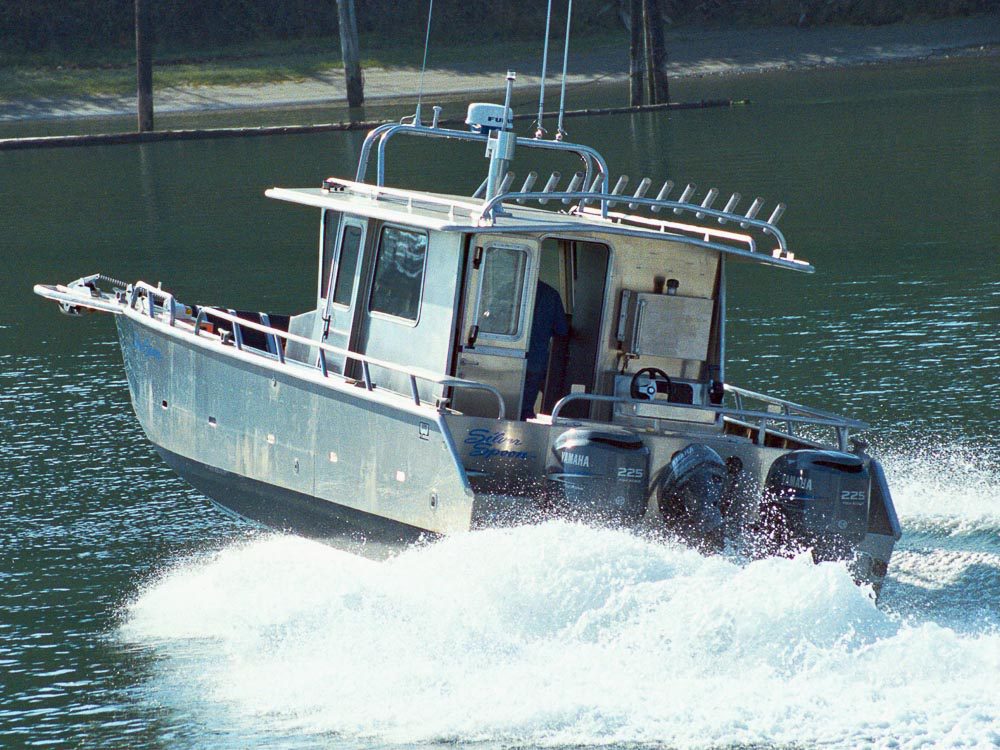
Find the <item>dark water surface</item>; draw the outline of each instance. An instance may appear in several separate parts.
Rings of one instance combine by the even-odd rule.
[[[464,536],[378,564],[302,540],[262,535],[219,514],[164,467],[134,422],[112,324],[102,316],[68,320],[29,292],[35,282],[64,282],[96,270],[129,280],[162,281],[183,300],[299,312],[313,293],[317,219],[313,211],[269,202],[261,193],[271,185],[316,185],[327,175],[351,176],[362,136],[341,134],[0,153],[0,241],[6,261],[0,288],[0,747],[383,747],[445,742],[516,746],[657,745],[692,747],[761,745],[1000,746],[1000,443],[995,426],[1000,395],[1000,139],[1000,60],[985,58],[877,68],[787,73],[683,82],[679,98],[752,98],[752,107],[569,121],[570,138],[599,147],[616,175],[666,177],[789,203],[782,226],[795,253],[818,266],[814,276],[732,265],[728,380],[873,422],[905,530],[878,609],[836,567],[775,560],[742,566],[610,532],[556,525]],[[442,159],[411,145],[398,148],[392,176],[428,183],[435,168],[454,189],[475,187],[486,165],[478,148]],[[574,94],[591,105],[620,101],[621,90],[597,87]]]

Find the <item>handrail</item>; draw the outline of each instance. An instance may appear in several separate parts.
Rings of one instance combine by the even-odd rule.
[[[389,140],[399,134],[487,143],[488,138],[487,134],[436,127],[431,127],[407,123],[392,123],[377,127],[368,133],[362,147],[356,174],[356,181],[361,183],[365,182],[372,146],[378,141],[377,154],[376,185],[380,186],[384,185],[386,164],[385,154]],[[601,189],[606,192],[609,188],[609,171],[603,156],[595,149],[588,146],[562,141],[523,137],[516,137],[516,145],[531,148],[569,152],[577,155],[585,165],[586,184],[592,184],[595,170],[599,173]]]
[[[630,196],[605,192],[574,191],[530,192],[519,192],[514,191],[500,194],[486,202],[482,210],[480,221],[491,221],[495,219],[497,210],[505,202],[517,200],[581,200],[580,213],[586,215],[582,208],[584,203],[600,201],[602,206],[602,218],[607,219],[607,207],[609,203],[629,203],[651,207],[666,208],[711,216],[721,220],[737,222],[743,227],[752,226],[776,238],[782,255],[787,254],[787,243],[783,234],[775,225],[767,221],[703,206],[697,204],[661,199]]]
[[[325,378],[331,373],[326,361],[327,352],[361,364],[362,380],[367,391],[372,391],[377,387],[371,377],[370,367],[374,365],[406,376],[409,381],[411,398],[416,406],[422,405],[416,382],[419,379],[442,387],[486,391],[494,395],[498,403],[498,419],[503,419],[506,413],[506,405],[500,391],[491,385],[463,379],[444,377],[420,368],[407,367],[378,359],[320,342],[279,329],[243,319],[217,308],[201,307],[193,322],[193,336],[199,337],[202,322],[209,316],[230,322],[237,326],[244,327],[311,347],[317,347],[319,351],[320,369]],[[173,307],[173,295],[165,293],[143,282],[137,282],[136,286],[170,299],[169,325],[173,327],[176,320]],[[243,351],[242,337],[234,329],[233,342],[238,350]],[[285,364],[287,360],[280,345],[278,357],[280,363]],[[134,290],[129,306],[133,307],[137,294]],[[350,379],[341,373],[335,373],[345,381]]]
[[[751,235],[729,231],[715,227],[664,220],[648,217],[609,211],[606,218],[615,222],[656,228],[665,233],[667,229],[726,240],[746,243],[750,252],[757,252],[757,242]],[[599,211],[584,206],[580,212],[584,215],[599,215]]]
[[[760,393],[726,383],[723,387],[725,392],[732,393],[736,396],[744,396],[798,411],[804,414],[832,420],[839,420],[856,429],[867,429],[871,426],[863,421],[846,418],[823,410],[805,406],[782,398]]]
[[[364,182],[370,157],[371,148],[375,141],[380,135],[388,130],[393,128],[401,123],[385,123],[374,128],[367,133],[361,149],[356,176],[356,182]]]
[[[615,404],[627,404],[658,408],[681,409],[714,413],[718,417],[726,417],[737,420],[746,420],[748,424],[757,421],[758,430],[757,443],[763,446],[767,428],[767,423],[772,421],[820,426],[834,428],[837,434],[839,449],[847,450],[850,429],[864,430],[869,426],[862,422],[815,411],[772,397],[763,397],[790,408],[802,409],[803,414],[793,414],[787,411],[775,413],[729,407],[713,404],[703,405],[650,400],[640,400],[624,397],[582,393],[571,393],[560,399],[552,409],[551,419],[553,424],[560,418],[560,413],[567,404],[576,401],[586,401]],[[653,419],[658,419],[663,417],[646,417]]]

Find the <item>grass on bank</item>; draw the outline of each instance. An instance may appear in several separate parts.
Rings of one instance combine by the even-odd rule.
[[[203,48],[175,47],[154,50],[154,90],[173,87],[221,85],[240,85],[307,80],[342,68],[339,36],[304,40],[266,41],[250,44]],[[15,55],[0,51],[0,102],[90,97],[133,95],[136,86],[134,52],[126,49],[82,49],[71,53],[49,52]],[[535,60],[540,56],[540,41],[518,41],[508,42],[488,40],[445,45],[431,45],[428,63],[430,67],[460,67],[465,62],[484,59]],[[403,66],[418,68],[423,56],[423,38],[385,40],[363,37],[360,42],[363,67]],[[580,49],[627,43],[622,32],[591,39],[574,39],[574,47]],[[561,45],[554,40],[550,49],[550,66]]]

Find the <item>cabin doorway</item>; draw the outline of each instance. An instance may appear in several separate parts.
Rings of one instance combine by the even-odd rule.
[[[495,386],[504,397],[507,419],[519,420],[527,373],[527,358],[539,281],[557,291],[572,335],[551,338],[544,384],[533,403],[536,414],[549,414],[558,400],[572,392],[595,393],[597,381],[597,368],[611,248],[599,243],[548,237],[540,242],[520,237],[477,235],[470,242],[464,291],[462,323],[459,329],[455,376]],[[453,393],[453,407],[466,414],[496,416],[496,399],[482,391],[456,389]],[[588,416],[589,403],[570,404],[563,412],[567,416]]]
[[[610,248],[603,243],[547,237],[542,241],[539,256],[539,279],[557,290],[563,303],[570,329],[569,338],[553,338],[544,388],[536,403],[536,412],[549,414],[560,399],[571,393],[595,393],[597,384],[597,365],[606,295]],[[566,416],[587,417],[590,410],[588,402],[568,404],[561,413]]]

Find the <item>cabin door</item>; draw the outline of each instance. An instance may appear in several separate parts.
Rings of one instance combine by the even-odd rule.
[[[477,235],[472,238],[466,276],[464,318],[459,334],[456,376],[495,386],[504,397],[507,419],[519,419],[526,367],[526,354],[530,332],[530,312],[534,303],[538,250],[537,242],[501,236]],[[481,391],[455,389],[452,406],[463,413],[495,417],[497,408],[495,398]]]

